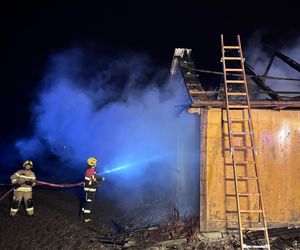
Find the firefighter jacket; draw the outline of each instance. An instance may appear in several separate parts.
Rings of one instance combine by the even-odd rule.
[[[29,170],[19,170],[10,177],[11,178],[11,182],[12,184],[16,184],[16,183],[20,185],[20,187],[16,188],[15,191],[26,192],[32,192],[32,186],[34,186],[36,181],[36,177],[33,171]],[[24,182],[31,181],[33,185],[29,185]]]
[[[84,187],[84,191],[87,192],[96,192],[100,182],[102,179],[102,177],[96,174],[96,171],[94,167],[88,167],[86,170],[85,174]]]

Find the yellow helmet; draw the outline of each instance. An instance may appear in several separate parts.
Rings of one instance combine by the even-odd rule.
[[[29,166],[33,167],[33,162],[31,160],[27,160],[23,163],[23,167],[27,166],[25,165],[31,165]]]
[[[93,157],[89,157],[91,158],[88,158],[87,163],[89,166],[95,166],[97,162],[97,159]]]

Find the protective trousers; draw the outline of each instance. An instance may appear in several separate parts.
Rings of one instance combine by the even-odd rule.
[[[10,214],[11,216],[15,216],[17,213],[20,207],[20,205],[23,199],[25,199],[24,200],[26,211],[29,216],[33,215],[34,211],[32,195],[32,192],[16,191],[15,189],[14,191],[12,205],[10,210]]]
[[[95,196],[95,192],[92,192],[89,191],[85,192],[85,203],[82,209],[83,215],[83,219],[91,219],[92,210],[94,202]]]

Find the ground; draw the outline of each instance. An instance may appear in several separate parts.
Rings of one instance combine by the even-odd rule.
[[[77,190],[81,188],[57,189],[42,187],[38,187],[34,189],[35,217],[28,217],[23,205],[15,218],[8,217],[11,199],[11,195],[0,202],[0,250],[7,250],[39,250],[43,249],[50,250],[120,249],[141,250],[158,250],[175,249],[179,250],[192,249],[239,249],[239,242],[237,238],[230,234],[213,233],[205,234],[199,234],[197,223],[197,217],[187,216],[183,219],[179,218],[175,206],[172,212],[172,216],[161,220],[160,205],[153,203],[142,203],[137,207],[127,213],[115,207],[115,202],[104,199],[98,196],[94,211],[94,219],[92,223],[84,223],[79,217],[81,193]],[[292,242],[275,239],[271,249],[300,249],[292,246]],[[1,186],[0,197],[10,188]],[[162,224],[151,225],[154,218]],[[149,217],[149,207],[153,213]]]
[[[78,195],[72,189],[66,190],[59,190],[39,189],[34,191],[35,211],[35,217],[32,218],[27,216],[23,205],[15,218],[8,217],[11,195],[0,203],[0,250],[25,249],[39,250],[42,249],[100,249],[104,246],[96,239],[102,233],[113,233],[114,230],[106,226],[109,217],[115,212],[112,210],[104,208],[98,202],[96,205],[95,221],[89,224],[82,222],[79,218],[79,213],[80,201]],[[105,216],[100,213],[105,209]],[[112,214],[107,214],[110,210]]]

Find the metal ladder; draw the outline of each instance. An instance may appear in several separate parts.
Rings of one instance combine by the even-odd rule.
[[[240,35],[236,36],[238,45],[225,46],[223,35],[221,35],[221,43],[222,57],[221,61],[223,65],[224,79],[224,90],[226,101],[226,122],[228,129],[228,138],[230,154],[230,160],[232,161],[234,186],[235,192],[234,196],[236,203],[237,211],[238,221],[241,249],[270,249],[268,232],[259,179],[258,177],[257,158],[257,153],[255,144],[252,117],[249,99],[247,82],[244,65],[244,60],[241,46]],[[264,242],[252,244],[251,242],[246,245],[244,236],[247,231],[264,231]],[[243,155],[241,158],[250,156],[251,160],[246,159],[240,160],[237,153],[242,151]],[[240,192],[242,182],[246,188],[246,192]],[[244,171],[241,177],[239,175],[241,166],[244,166]],[[233,130],[233,128],[240,126],[240,131]],[[253,217],[258,218],[258,221],[254,221]],[[251,185],[252,192],[249,191]],[[245,204],[248,205],[245,209]],[[262,225],[257,226],[258,223]],[[248,199],[242,201],[242,199]]]

